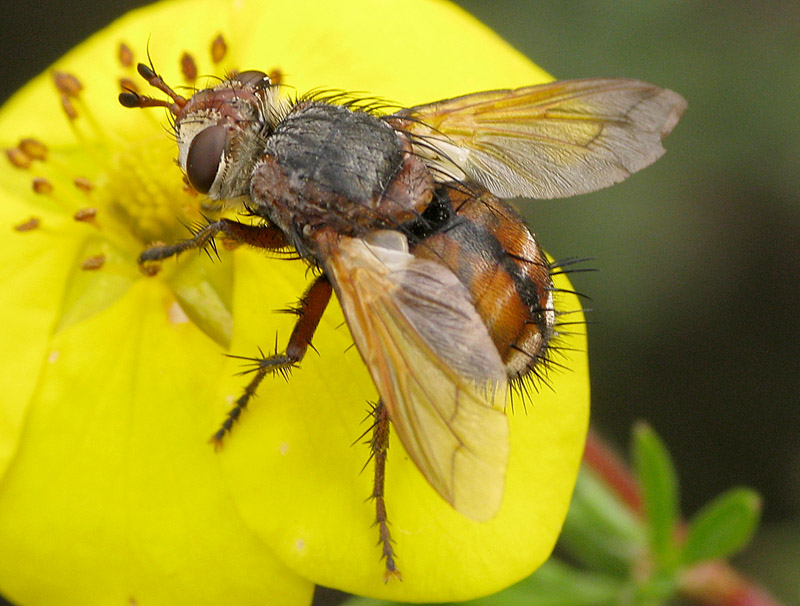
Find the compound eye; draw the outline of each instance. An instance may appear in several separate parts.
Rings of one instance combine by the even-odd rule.
[[[258,70],[247,70],[237,74],[234,79],[243,84],[256,86],[262,83],[269,84],[269,78],[266,73]]]
[[[204,129],[193,138],[187,155],[186,172],[189,181],[194,189],[200,193],[208,193],[214,183],[227,141],[227,135],[226,128],[220,124]]]

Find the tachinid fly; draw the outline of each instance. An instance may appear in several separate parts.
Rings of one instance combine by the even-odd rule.
[[[388,115],[335,97],[307,96],[292,100],[280,95],[280,86],[261,71],[243,71],[186,99],[171,89],[152,69],[140,64],[139,73],[169,101],[126,92],[119,97],[125,107],[165,106],[173,113],[179,163],[192,187],[223,206],[241,209],[264,220],[253,226],[224,218],[210,223],[188,240],[143,251],[139,260],[144,266],[206,244],[218,233],[248,245],[271,250],[290,249],[320,271],[299,302],[297,320],[285,351],[257,360],[257,371],[214,438],[218,443],[231,428],[266,374],[286,371],[301,361],[332,293],[337,295],[356,345],[378,390],[372,451],[375,461],[375,502],[387,577],[399,576],[387,521],[383,484],[389,422],[408,453],[433,488],[460,513],[479,522],[493,518],[502,504],[509,451],[506,401],[509,385],[543,369],[556,324],[550,266],[535,238],[505,198],[557,198],[589,192],[621,181],[663,155],[662,140],[676,124],[687,104],[677,93],[640,81],[623,79],[586,79],[478,93],[404,109]]]

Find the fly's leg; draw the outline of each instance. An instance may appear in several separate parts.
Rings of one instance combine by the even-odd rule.
[[[217,446],[221,445],[224,436],[229,433],[255,393],[260,383],[267,374],[279,373],[287,377],[289,372],[303,359],[325,309],[329,303],[332,293],[332,286],[326,276],[322,275],[313,282],[301,299],[297,307],[292,310],[298,317],[284,353],[251,359],[255,367],[252,371],[254,375],[242,394],[236,401],[218,430],[210,440]]]
[[[373,491],[371,497],[375,501],[376,513],[375,525],[379,528],[379,544],[382,548],[382,557],[385,562],[384,583],[394,577],[402,580],[402,576],[395,563],[395,555],[389,528],[384,496],[385,480],[385,473],[390,425],[388,413],[382,401],[378,401],[372,412],[374,419],[372,440],[370,441],[371,451],[370,457],[374,460],[374,478]]]
[[[179,254],[187,250],[198,248],[202,249],[208,246],[215,248],[214,238],[219,232],[231,239],[252,246],[269,250],[278,250],[287,246],[285,236],[276,226],[250,225],[227,219],[222,219],[210,223],[197,231],[193,237],[170,245],[162,245],[154,246],[143,251],[138,258],[139,263],[146,273],[154,273],[158,271],[157,262]]]

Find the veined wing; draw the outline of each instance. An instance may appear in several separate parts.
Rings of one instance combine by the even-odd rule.
[[[627,79],[582,79],[562,81],[516,89],[482,92],[401,110],[391,117],[400,119],[398,128],[411,133],[414,150],[435,170],[451,178],[474,180],[501,198],[520,196],[539,198],[567,197],[596,190],[619,182],[658,159],[665,152],[660,142],[674,127],[686,107],[686,101],[675,92],[640,81]]]
[[[410,457],[436,491],[459,512],[479,522],[494,517],[502,500],[509,449],[507,419],[504,411],[507,388],[505,368],[483,322],[475,310],[466,289],[449,269],[432,261],[415,258],[405,250],[405,238],[397,232],[378,232],[372,241],[343,237],[327,259],[326,268],[335,288],[354,339],[389,414],[390,420]]]

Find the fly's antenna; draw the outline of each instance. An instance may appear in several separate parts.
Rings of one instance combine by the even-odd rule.
[[[142,63],[138,63],[137,68],[139,75],[147,81],[149,85],[159,90],[168,95],[171,101],[156,98],[144,95],[141,95],[137,92],[129,89],[119,94],[119,101],[124,107],[129,108],[166,107],[175,117],[186,104],[188,100],[174,91],[152,68]]]

